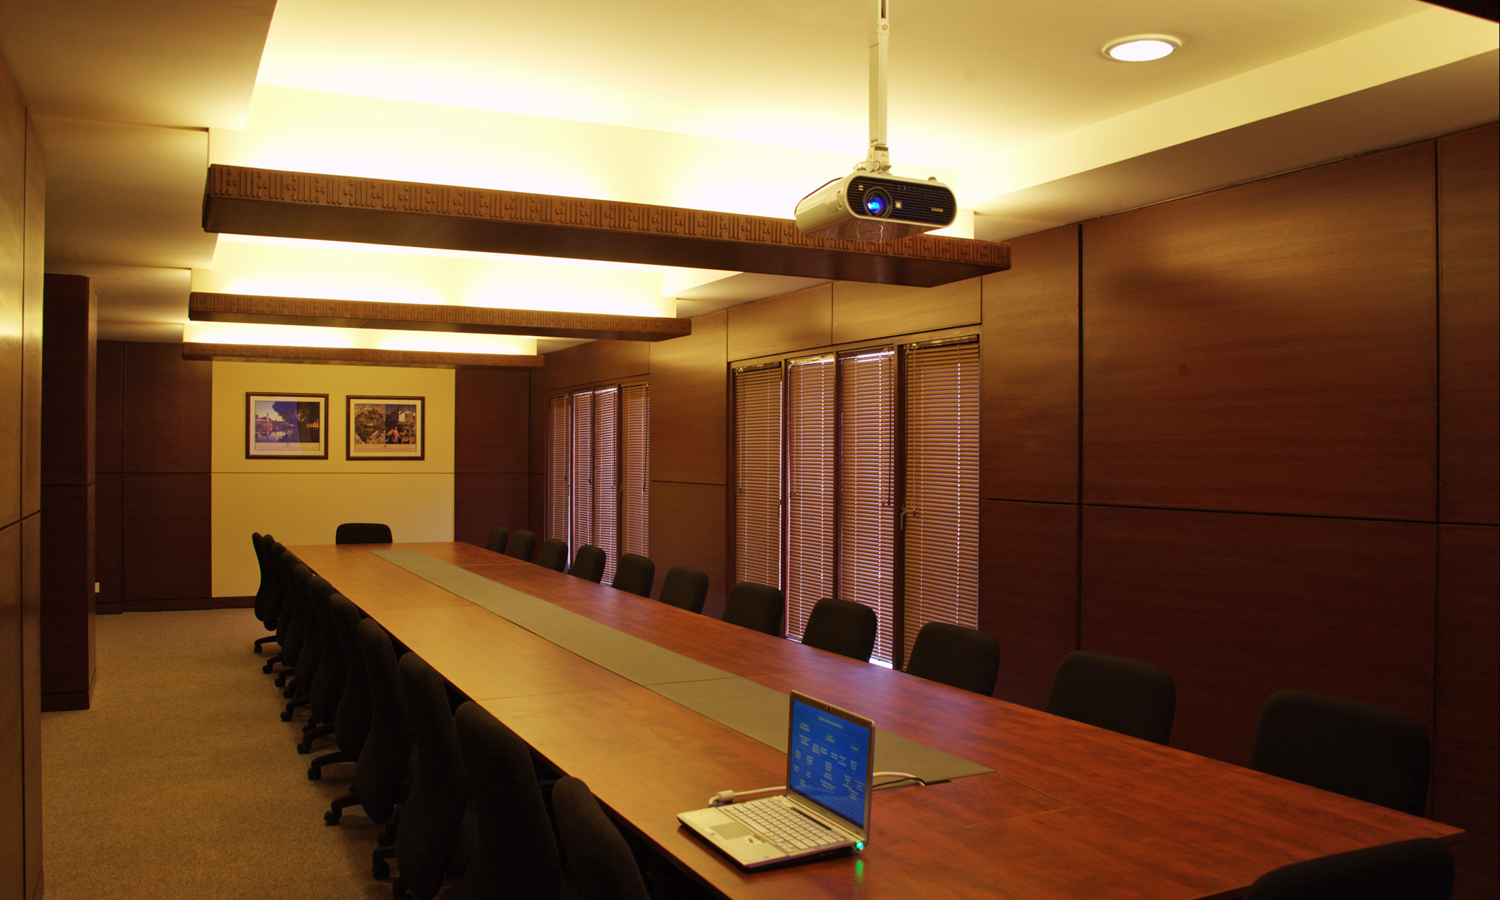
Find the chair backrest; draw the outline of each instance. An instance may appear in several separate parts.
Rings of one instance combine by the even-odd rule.
[[[314,574],[307,583],[309,606],[320,648],[319,662],[310,690],[310,708],[312,720],[321,723],[331,722],[335,717],[346,677],[346,669],[341,645],[338,640],[329,606],[329,600],[336,591],[326,579]]]
[[[500,897],[536,900],[558,898],[561,887],[561,861],[552,826],[528,746],[513,731],[473,701],[465,701],[454,714],[460,752],[471,781],[476,831],[474,852],[464,878],[463,897]]]
[[[1087,651],[1073,651],[1064,656],[1055,673],[1045,711],[1052,714],[1161,744],[1169,743],[1175,711],[1175,686],[1171,675],[1160,667],[1134,659]]]
[[[876,640],[878,621],[875,611],[864,604],[840,599],[829,598],[818,601],[809,615],[802,640],[805,645],[868,662]]]
[[[569,570],[569,574],[594,583],[600,583],[606,566],[606,554],[603,549],[586,543],[577,550],[573,564]]]
[[[337,526],[335,538],[335,544],[368,544],[393,543],[392,531],[389,526],[381,523],[344,523]]]
[[[407,799],[402,803],[395,845],[400,881],[418,900],[432,900],[436,895],[458,847],[460,828],[471,793],[467,771],[458,747],[457,732],[443,677],[415,653],[409,652],[400,659],[399,667],[416,745],[418,763]]]
[[[528,530],[518,530],[510,536],[504,555],[530,562],[534,554],[536,539],[535,534]]]
[[[265,625],[266,613],[266,605],[271,592],[267,552],[271,542],[269,535],[264,538],[258,533],[252,533],[252,543],[258,566],[260,578],[253,605],[255,617]]]
[[[1252,769],[1417,815],[1424,814],[1432,750],[1426,729],[1412,716],[1357,701],[1294,690],[1273,692],[1262,707],[1251,752],[1250,765]]]
[[[1450,900],[1454,881],[1454,860],[1447,846],[1438,840],[1423,838],[1372,847],[1292,864],[1273,870],[1259,877],[1242,896],[1243,900]]]
[[[372,711],[370,728],[357,761],[355,784],[360,804],[370,819],[379,824],[388,821],[398,800],[413,746],[413,738],[394,646],[389,634],[372,619],[365,618],[356,626],[356,634],[370,689]]]
[[[586,784],[577,778],[566,776],[557,781],[552,792],[553,811],[566,862],[567,878],[578,896],[601,900],[650,900],[636,861],[624,839],[602,811]]]
[[[626,552],[620,557],[612,584],[614,588],[649,598],[654,581],[654,562],[646,557]]]
[[[536,564],[562,573],[567,569],[568,557],[568,546],[566,542],[557,538],[547,538],[542,543],[535,560]]]
[[[506,548],[509,536],[509,530],[503,527],[498,526],[491,529],[485,543],[485,549],[489,550],[496,553],[503,553]]]
[[[773,636],[781,636],[785,605],[784,597],[780,589],[771,586],[750,582],[739,582],[732,587],[726,600],[722,620]]]
[[[699,568],[689,565],[677,565],[670,568],[664,578],[658,601],[696,613],[701,613],[704,606],[709,584],[708,576]]]
[[[922,626],[915,641],[906,669],[907,673],[951,686],[992,696],[997,678],[1000,652],[998,642],[987,633],[943,622],[930,622]]]
[[[339,750],[357,760],[370,730],[372,711],[366,667],[358,644],[357,631],[362,616],[358,608],[341,593],[335,593],[327,600],[334,632],[342,652],[345,677],[334,720],[334,734]]]

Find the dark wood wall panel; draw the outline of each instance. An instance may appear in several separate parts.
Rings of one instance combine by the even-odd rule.
[[[95,460],[96,472],[123,472],[123,396],[124,382],[123,367],[124,343],[117,341],[96,341],[96,387]]]
[[[40,511],[40,477],[44,456],[42,448],[43,322],[44,318],[45,152],[30,115],[26,119],[25,144],[22,312],[22,459],[21,482],[22,516],[28,516]],[[37,873],[28,872],[28,883]]]
[[[1432,803],[1432,818],[1467,829],[1468,837],[1453,849],[1458,858],[1458,898],[1491,898],[1500,895],[1500,824],[1496,801],[1500,793],[1497,761],[1500,757],[1500,734],[1495,725],[1500,716],[1496,687],[1500,682],[1500,548],[1500,530],[1494,527],[1439,525],[1439,560],[1435,758]]]
[[[46,303],[44,320],[46,338],[43,371],[45,383],[45,406],[42,418],[44,454],[41,470],[42,483],[52,485],[83,485],[93,482],[95,473],[94,435],[96,383],[95,348],[95,304],[88,277],[67,275],[47,275],[45,281]]]
[[[824,347],[832,344],[832,284],[827,284],[727,309],[727,352],[729,360],[740,360],[810,348]]]
[[[9,896],[17,896],[25,879],[24,836],[25,815],[24,709],[20,681],[23,664],[21,633],[22,551],[22,527],[19,522],[0,527],[0,673],[4,673],[6,690],[0,691],[0,884]]]
[[[95,605],[96,614],[115,614],[123,612],[124,587],[123,557],[123,475],[119,473],[102,473],[96,475],[95,498],[95,580],[100,586]]]
[[[833,284],[832,311],[832,343],[836,344],[976,324],[981,321],[980,277],[931,288],[919,288],[838,281]]]
[[[454,539],[483,546],[491,528],[497,526],[505,527],[512,532],[529,527],[528,473],[523,472],[503,474],[483,474],[459,473],[454,475]]]
[[[1013,269],[982,278],[983,322],[982,333],[981,498],[1066,502],[1078,501],[1079,226],[1071,225],[1026,237],[1012,243]]]
[[[95,527],[95,485],[43,485],[44,511],[41,528],[41,574],[44,593],[41,612],[42,639],[41,688],[47,710],[88,708],[95,669],[94,639]]]
[[[1436,559],[1435,525],[1085,506],[1082,525],[1081,648],[1137,658],[1165,667],[1176,679],[1178,697],[1173,746],[1245,765],[1260,705],[1275,689],[1296,688],[1355,699],[1412,714],[1431,727]]]
[[[1500,156],[1500,126],[1495,124],[1438,139],[1438,212],[1439,220],[1441,377],[1440,520],[1494,524],[1500,521],[1500,298],[1500,269],[1497,265],[1497,248],[1500,244],[1500,180],[1496,180]]]
[[[727,433],[727,383],[726,314],[722,311],[695,318],[693,335],[651,344],[651,480],[726,485]],[[653,523],[655,501],[653,493]],[[718,536],[722,543],[722,528]]]
[[[1045,705],[1055,667],[1066,653],[1078,648],[1078,505],[980,501],[979,628],[997,638],[1001,646],[1001,662],[995,697],[1040,709]]]
[[[585,384],[591,381],[588,343],[550,352],[545,358],[546,364],[542,372],[548,391],[553,391],[569,386]]]
[[[148,473],[126,472],[123,478],[123,575],[126,610],[136,601],[199,599],[211,597],[210,495],[211,479],[210,473]]]
[[[525,371],[460,370],[455,371],[455,473],[523,473],[527,471],[529,448],[529,374]]]
[[[543,536],[546,532],[546,511],[545,507],[546,493],[546,474],[531,473],[528,477],[529,490],[528,495],[529,521],[527,528],[537,534]]]
[[[701,568],[709,577],[709,591],[704,611],[706,615],[719,616],[728,590],[725,535],[727,502],[727,488],[722,485],[685,484],[652,481],[650,524],[650,555],[656,565],[656,581],[653,595],[658,593],[666,573],[672,565],[687,564]]]
[[[1087,222],[1083,226],[1083,494],[1085,502],[1361,517],[1433,520],[1435,513],[1435,238],[1433,145],[1426,142]]]
[[[122,426],[128,431],[123,440],[123,460],[125,472],[184,472],[205,473],[210,472],[212,381],[212,362],[182,360],[180,345],[130,342],[124,344],[124,366]]]
[[[650,346],[642,342],[614,340],[600,340],[588,345],[592,382],[626,381],[636,381],[650,372]]]

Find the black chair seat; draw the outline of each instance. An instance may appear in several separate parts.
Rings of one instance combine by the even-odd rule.
[[[915,641],[906,669],[907,673],[951,686],[992,696],[998,674],[1000,651],[998,643],[992,636],[980,631],[942,622],[930,622],[922,626]]]
[[[829,598],[818,601],[809,615],[802,639],[804,644],[865,662],[869,660],[877,637],[878,620],[874,610],[860,603],[839,599]]]
[[[533,532],[526,530],[519,530],[510,536],[504,555],[529,562],[533,558],[536,542],[536,536]]]
[[[335,544],[387,544],[393,542],[392,531],[388,525],[377,523],[343,523],[336,527]]]
[[[620,557],[612,584],[614,588],[649,598],[654,580],[654,562],[646,557],[626,552]]]
[[[1160,667],[1133,659],[1088,651],[1074,651],[1066,654],[1055,673],[1045,711],[1049,713],[1161,744],[1169,743],[1175,711],[1175,686],[1170,674]]]
[[[561,539],[553,538],[547,538],[542,543],[535,560],[536,564],[560,572],[566,571],[569,553],[567,543]]]
[[[505,551],[509,537],[509,530],[503,527],[494,527],[490,531],[485,544],[485,549],[489,550],[496,553],[502,553]]]
[[[749,582],[740,582],[731,587],[721,619],[772,636],[781,636],[785,607],[783,595],[779,589],[771,586]]]
[[[601,582],[606,566],[607,558],[604,549],[586,543],[578,549],[573,564],[569,570],[569,574],[597,584]]]
[[[705,603],[709,585],[708,576],[699,568],[689,565],[677,565],[670,568],[666,575],[658,598],[660,602],[696,613],[701,613]]]

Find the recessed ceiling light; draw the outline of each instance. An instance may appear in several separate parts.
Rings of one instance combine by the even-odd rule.
[[[1114,41],[1104,47],[1103,52],[1107,57],[1119,61],[1135,62],[1156,60],[1168,56],[1181,46],[1180,40],[1169,36],[1159,35],[1140,35]]]

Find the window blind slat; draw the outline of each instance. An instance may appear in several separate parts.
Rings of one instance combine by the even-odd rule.
[[[782,369],[774,368],[735,372],[735,435],[736,451],[735,540],[735,580],[755,582],[779,587],[781,582],[782,412]]]

